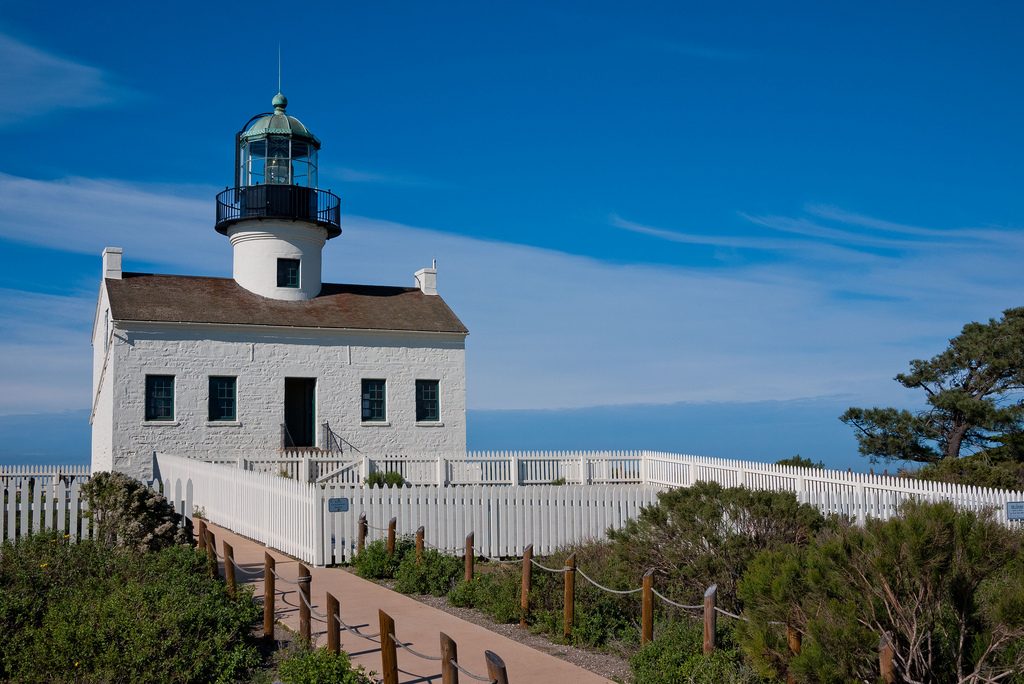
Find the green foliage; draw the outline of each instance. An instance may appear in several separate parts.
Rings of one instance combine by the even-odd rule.
[[[1024,682],[1024,582],[1024,536],[999,525],[989,517],[957,509],[948,503],[930,504],[910,502],[903,507],[900,516],[888,521],[869,520],[865,527],[839,527],[806,548],[791,546],[763,553],[751,563],[739,589],[750,621],[738,627],[743,649],[760,670],[781,677],[787,670],[800,682],[872,680],[877,676],[877,647],[880,634],[890,633],[905,680],[941,684],[965,681],[969,672],[979,672],[979,681]],[[773,622],[790,624],[803,635],[802,653],[793,657],[786,648],[784,627]]]
[[[36,682],[119,681],[227,682],[241,680],[260,662],[258,653],[248,635],[260,612],[248,589],[241,589],[236,598],[229,597],[223,584],[206,576],[205,558],[189,546],[171,546],[158,551],[111,553],[104,544],[88,540],[72,544],[59,535],[40,534],[0,546],[0,660],[0,681]]]
[[[88,515],[96,521],[98,540],[109,547],[127,548],[142,551],[158,550],[174,545],[193,543],[190,531],[180,526],[181,517],[164,497],[133,478],[118,472],[96,472],[82,488],[89,505]]]
[[[396,538],[395,549],[393,555],[388,555],[385,540],[376,540],[366,545],[361,553],[356,556],[353,563],[357,575],[367,579],[393,579],[399,567],[406,555],[414,551],[414,539],[410,536],[404,535]]]
[[[635,587],[645,569],[652,568],[656,571],[656,583],[665,588],[673,600],[688,604],[697,603],[709,585],[718,584],[718,604],[734,613],[742,607],[737,600],[736,586],[751,559],[760,551],[788,544],[806,545],[825,524],[825,520],[814,507],[798,503],[793,493],[723,487],[715,483],[699,482],[690,487],[672,490],[659,495],[659,504],[644,508],[637,520],[631,520],[621,530],[608,532],[620,565],[631,569],[630,584]]]
[[[565,477],[558,477],[550,482],[550,485],[557,486],[562,486],[567,484],[567,481]]]
[[[981,487],[1017,490],[1024,490],[1024,454],[1004,446],[956,459],[944,459],[936,463],[927,464],[915,471],[905,471],[900,474],[916,478]],[[1003,440],[1008,442],[1010,437]]]
[[[960,334],[951,340],[946,350],[929,360],[911,360],[909,373],[901,373],[894,378],[905,387],[924,390],[929,408],[916,413],[892,408],[851,408],[839,418],[857,431],[860,452],[874,461],[898,459],[930,463],[960,457],[963,449],[982,450],[993,446],[999,436],[1024,431],[1024,398],[1020,395],[1024,387],[1024,307],[1005,310],[1001,319],[965,325]]]
[[[731,629],[720,624],[716,636],[717,649],[710,655],[703,655],[703,624],[699,620],[684,619],[660,626],[655,630],[655,639],[635,653],[629,660],[634,682],[646,684],[676,684],[684,682],[692,684],[759,684],[769,681],[762,678],[745,662],[733,639]]]
[[[406,553],[395,574],[396,583],[394,588],[401,593],[412,594],[430,594],[436,596],[445,596],[452,588],[464,569],[462,559],[444,554],[432,549],[426,549],[423,553],[422,562],[417,564],[415,552]]]
[[[521,613],[520,602],[520,573],[508,568],[500,568],[492,572],[477,574],[471,582],[460,580],[449,593],[449,600],[453,605],[476,608],[487,614],[496,622],[503,623],[518,621]]]
[[[315,649],[301,648],[283,658],[278,667],[278,676],[283,684],[317,684],[328,682],[335,684],[370,684],[374,681],[362,667],[354,666],[346,652],[332,653],[325,648]]]
[[[407,484],[401,473],[394,471],[382,472],[376,471],[369,474],[365,480],[365,484],[370,487],[403,487]]]
[[[798,454],[795,456],[779,460],[775,463],[779,465],[807,468],[824,469],[824,463],[821,461],[815,462],[810,459],[802,457]]]

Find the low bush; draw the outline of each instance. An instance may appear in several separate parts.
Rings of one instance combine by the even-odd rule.
[[[260,612],[248,589],[242,587],[235,598],[229,597],[223,584],[207,577],[205,557],[188,546],[172,546],[144,554],[127,549],[112,554],[104,544],[88,540],[73,544],[61,535],[41,534],[0,546],[0,681],[37,682],[118,681],[230,682],[244,679],[261,661],[249,633]]]
[[[354,666],[345,652],[334,654],[324,648],[314,649],[299,647],[284,657],[278,665],[278,678],[284,684],[318,684],[328,682],[335,684],[372,684],[373,680],[362,667]]]
[[[385,540],[376,540],[366,545],[361,553],[356,556],[353,562],[356,574],[367,579],[393,579],[402,561],[407,554],[414,551],[414,539],[410,536],[401,536],[396,539],[394,554],[388,555]]]
[[[679,621],[657,626],[654,641],[642,647],[629,659],[634,682],[646,684],[677,684],[683,682],[691,684],[759,684],[771,681],[763,679],[745,662],[733,639],[732,630],[726,626],[720,625],[716,634],[717,649],[708,655],[703,655],[703,622],[685,618]]]
[[[375,471],[368,476],[365,480],[365,484],[370,487],[403,487],[407,484],[401,473],[394,471],[389,471],[385,472]]]
[[[492,572],[477,574],[471,582],[459,581],[448,595],[449,600],[453,605],[476,608],[490,616],[497,623],[508,623],[518,621],[521,615],[520,598],[521,578],[519,572],[507,567],[501,567]]]
[[[119,472],[100,472],[93,475],[81,489],[89,504],[88,516],[95,520],[98,541],[110,547],[119,547],[145,551],[159,550],[170,546],[193,543],[191,530],[179,526],[183,518],[173,508],[166,498],[137,480]]]
[[[430,594],[436,596],[444,596],[450,591],[463,571],[463,560],[431,549],[426,549],[423,553],[422,562],[418,563],[414,552],[407,553],[400,563],[395,575],[396,582],[395,589],[401,593],[412,594]]]

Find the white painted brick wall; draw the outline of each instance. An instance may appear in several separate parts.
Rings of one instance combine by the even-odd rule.
[[[118,329],[112,350],[113,394],[110,422],[113,441],[111,468],[144,478],[151,475],[153,451],[234,458],[275,453],[280,443],[280,426],[284,421],[284,378],[289,377],[317,377],[316,417],[317,439],[321,439],[319,426],[327,420],[334,431],[365,453],[464,453],[466,449],[465,390],[465,340],[463,335],[247,328],[221,326],[133,325]],[[144,422],[145,377],[148,373],[175,375],[175,419],[172,423]],[[237,375],[238,424],[208,423],[208,377],[212,375]],[[361,420],[361,379],[386,379],[388,425],[364,424]],[[441,425],[423,426],[415,423],[415,379],[439,379]],[[103,454],[95,450],[95,434],[105,428],[94,423],[94,468],[104,463]]]

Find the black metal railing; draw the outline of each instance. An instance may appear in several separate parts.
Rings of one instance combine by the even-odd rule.
[[[327,229],[329,239],[340,234],[340,198],[329,191],[293,185],[282,185],[266,184],[225,189],[217,195],[216,220],[216,231],[226,233],[229,226],[239,221],[255,218],[289,219],[313,222]]]

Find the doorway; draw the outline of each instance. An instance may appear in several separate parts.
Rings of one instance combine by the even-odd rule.
[[[315,412],[316,378],[285,378],[285,447],[315,447]]]

